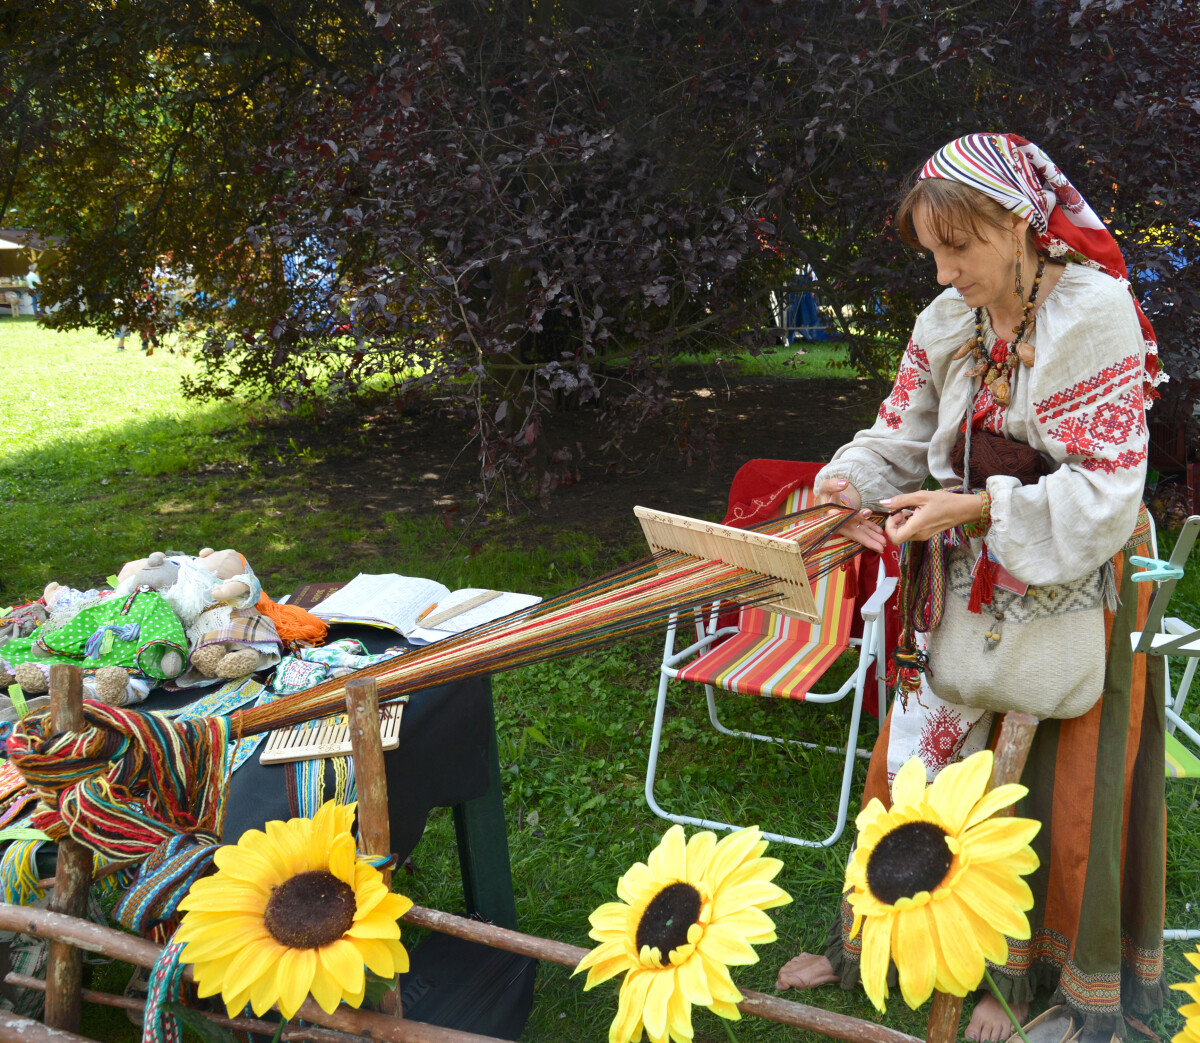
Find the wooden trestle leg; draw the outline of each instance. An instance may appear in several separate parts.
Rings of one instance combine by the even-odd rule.
[[[1028,714],[1009,712],[1004,715],[995,751],[990,788],[1019,781],[1039,720]],[[934,991],[927,1028],[926,1043],[953,1043],[957,1039],[962,1003],[962,998]],[[1000,812],[1001,815],[1011,815],[1014,811],[1011,807]]]
[[[348,729],[352,750],[358,799],[357,812],[360,842],[364,854],[387,856],[391,854],[390,825],[384,757],[380,733],[377,682],[373,677],[348,679],[346,686],[346,696]],[[394,1016],[403,1017],[397,980],[391,994],[394,998]],[[392,874],[390,869],[383,871],[384,882],[390,889]]]
[[[81,1015],[82,950],[68,943],[51,939],[49,943],[46,977],[45,1024],[50,1028],[77,1032]],[[74,839],[64,837],[58,841],[55,883],[49,903],[49,910],[85,920],[89,892],[92,882],[93,855],[90,849]],[[58,664],[50,668],[49,690],[52,727],[56,733],[83,731],[84,726],[82,707],[82,676],[77,667]]]

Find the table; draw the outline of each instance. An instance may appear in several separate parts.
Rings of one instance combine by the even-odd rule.
[[[402,715],[398,749],[385,752],[392,849],[402,861],[417,845],[432,807],[452,807],[467,912],[504,927],[517,928],[512,886],[490,679],[483,676],[412,693]],[[284,777],[292,765],[260,765],[257,752],[231,778],[222,842],[233,844],[246,829],[261,828],[267,820],[290,818]],[[395,633],[371,627],[339,624],[330,627],[327,642],[353,636],[375,653],[404,642]],[[186,706],[210,689],[192,689],[171,693],[156,689],[141,708],[150,711]],[[333,769],[327,765],[327,790],[332,793]]]

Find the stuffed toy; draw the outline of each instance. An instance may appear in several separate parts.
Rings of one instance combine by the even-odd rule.
[[[120,596],[114,592],[80,591],[55,585],[45,621],[28,635],[8,640],[0,649],[0,675],[13,678],[28,694],[47,692],[50,666],[57,663],[73,664],[83,670],[86,694],[118,706],[144,700],[153,683],[176,676],[185,666],[186,638],[181,622],[162,596],[149,589],[137,589]]]
[[[272,620],[254,608],[262,596],[261,585],[243,556],[232,550],[216,552],[207,547],[196,556],[155,552],[146,558],[126,563],[119,572],[116,593],[122,595],[146,587],[164,597],[184,627],[188,651],[188,667],[172,679],[175,687],[210,684],[222,679],[245,676],[278,663],[284,647]]]

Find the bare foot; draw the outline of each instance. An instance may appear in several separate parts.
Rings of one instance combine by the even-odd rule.
[[[989,1043],[1007,1040],[1015,1031],[1013,1024],[995,997],[989,994],[982,997],[975,1005],[964,1034],[966,1039]],[[1013,1014],[1019,1023],[1025,1023],[1028,1007],[1028,1003],[1010,1004]]]
[[[823,955],[802,953],[785,964],[778,974],[775,987],[779,990],[790,988],[805,989],[839,981],[828,958]]]

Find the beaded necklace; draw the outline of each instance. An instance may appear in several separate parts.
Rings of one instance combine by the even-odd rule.
[[[1032,366],[1034,359],[1033,347],[1022,342],[1030,328],[1031,313],[1035,303],[1046,264],[1044,256],[1039,255],[1037,270],[1029,297],[1023,306],[1021,322],[1015,330],[1013,340],[1005,347],[999,337],[992,350],[1004,352],[1003,357],[997,359],[985,352],[982,329],[983,308],[975,309],[975,334],[955,353],[954,358],[960,359],[971,353],[977,363],[966,372],[969,380],[982,375],[984,385],[988,387],[994,400],[1001,406],[1007,406],[1011,398],[1012,376],[1019,358],[1026,366]]]

